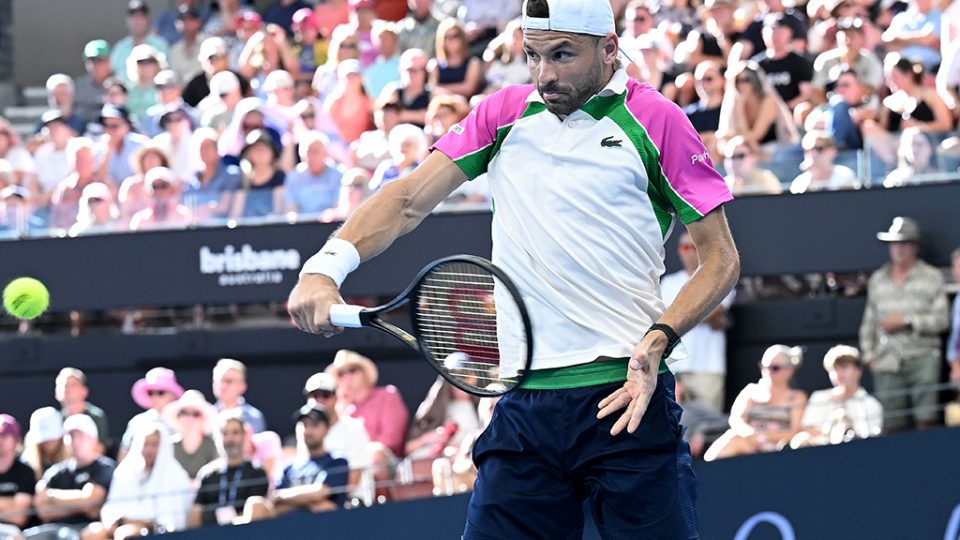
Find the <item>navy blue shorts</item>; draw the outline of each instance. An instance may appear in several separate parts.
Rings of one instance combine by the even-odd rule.
[[[636,433],[608,434],[620,413],[597,421],[598,403],[623,383],[557,390],[537,390],[519,389],[505,396],[497,405],[490,425],[476,442],[473,457],[479,472],[467,514],[463,540],[581,539],[584,525],[583,501],[587,499],[602,539],[698,539],[696,504],[696,480],[689,451],[679,423],[681,408],[674,400],[674,375],[661,373],[655,393]]]

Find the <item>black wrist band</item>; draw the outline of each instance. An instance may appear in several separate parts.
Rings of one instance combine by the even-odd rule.
[[[655,330],[661,331],[668,339],[668,343],[662,354],[662,359],[669,357],[673,350],[680,341],[680,336],[673,328],[668,325],[660,323],[654,323],[648,330],[645,335]]]

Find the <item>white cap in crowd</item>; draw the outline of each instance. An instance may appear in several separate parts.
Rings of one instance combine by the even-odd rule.
[[[79,431],[93,438],[98,438],[99,434],[98,429],[93,419],[87,415],[82,413],[69,416],[63,423],[63,430],[68,433],[72,431]]]

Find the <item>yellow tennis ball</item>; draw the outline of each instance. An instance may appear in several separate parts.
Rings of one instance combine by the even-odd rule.
[[[49,304],[49,293],[46,287],[39,280],[28,277],[22,277],[13,280],[3,289],[3,301],[6,311],[15,317],[22,319],[33,319],[44,313]]]

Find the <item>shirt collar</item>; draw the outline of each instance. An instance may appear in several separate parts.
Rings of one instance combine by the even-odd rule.
[[[612,77],[601,91],[595,95],[604,96],[619,95],[626,91],[626,88],[629,78],[624,67],[617,68]],[[543,103],[543,99],[535,85],[533,89],[527,97],[526,102],[538,102]],[[591,99],[596,96],[591,96]]]

